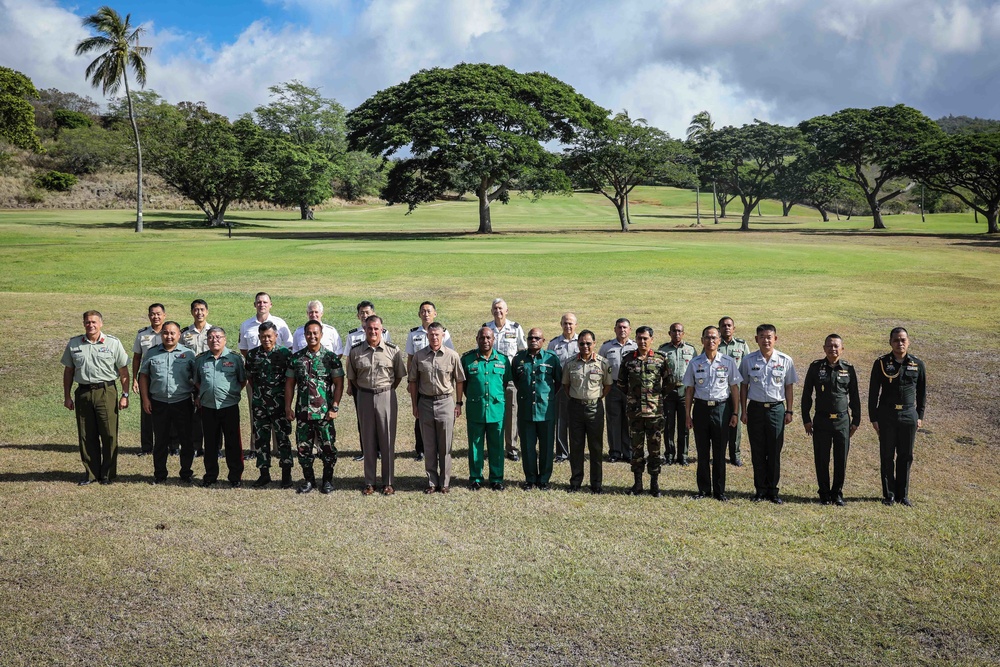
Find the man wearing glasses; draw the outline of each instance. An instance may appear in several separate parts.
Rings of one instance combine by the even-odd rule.
[[[602,484],[603,480],[602,458],[604,421],[604,408],[602,400],[611,389],[612,381],[609,363],[595,352],[595,337],[592,331],[584,330],[578,335],[579,354],[565,365],[563,372],[563,383],[569,394],[569,424],[571,477],[569,492],[579,491],[582,485],[584,469],[584,449],[585,439],[590,456],[590,490],[597,495],[603,492]]]
[[[196,358],[195,374],[196,406],[201,412],[205,443],[205,473],[201,486],[210,487],[217,481],[219,473],[218,454],[223,441],[230,485],[239,489],[244,468],[240,437],[240,416],[239,405],[242,389],[247,383],[243,356],[227,349],[226,344],[227,339],[225,329],[216,326],[209,330],[207,337],[209,350]]]

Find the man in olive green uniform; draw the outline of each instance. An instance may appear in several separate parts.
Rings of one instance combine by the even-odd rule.
[[[843,341],[837,333],[826,336],[823,348],[826,356],[811,363],[805,377],[801,402],[802,416],[806,433],[812,436],[820,502],[825,505],[833,503],[839,506],[845,505],[843,490],[850,440],[861,422],[861,409],[857,375],[853,364],[841,358],[843,351]],[[831,488],[829,468],[831,447],[833,452],[833,483]],[[814,391],[816,414],[811,417]]]
[[[553,467],[554,441],[558,401],[556,396],[561,386],[562,373],[560,358],[556,353],[542,349],[545,340],[541,329],[532,327],[527,336],[527,349],[516,354],[512,363],[512,375],[517,394],[518,408],[518,429],[520,436],[523,456],[522,461],[525,477],[524,490],[531,490],[537,486],[543,490],[548,490]]]
[[[629,493],[639,495],[643,490],[643,465],[647,463],[650,480],[650,494],[658,498],[661,494],[658,483],[661,466],[660,453],[664,422],[663,409],[668,395],[675,392],[675,383],[666,357],[660,352],[654,352],[652,348],[654,332],[650,326],[640,326],[636,331],[635,338],[637,349],[624,355],[619,369],[618,386],[626,397],[626,411],[629,421],[632,447],[631,462],[635,482]],[[648,460],[644,456],[644,440],[648,451]]]
[[[293,352],[286,347],[277,345],[278,333],[276,325],[268,321],[258,325],[259,346],[246,353],[246,367],[251,404],[252,426],[259,478],[254,484],[254,488],[264,488],[271,480],[270,472],[271,462],[271,443],[272,433],[277,443],[279,462],[282,472],[281,488],[291,488],[292,453],[290,439],[291,423],[286,415],[285,396],[287,372]]]
[[[891,352],[876,359],[871,370],[868,403],[869,418],[879,437],[883,504],[890,506],[897,502],[908,507],[912,505],[907,492],[917,430],[922,426],[926,397],[926,375],[924,362],[908,353],[910,342],[907,331],[902,327],[895,327],[890,334]]]
[[[320,486],[320,493],[329,494],[333,489],[332,480],[337,453],[335,444],[336,436],[334,421],[339,413],[339,404],[342,396],[344,371],[338,355],[322,346],[323,326],[319,320],[309,320],[304,327],[306,346],[293,355],[286,372],[286,383],[284,397],[286,417],[290,422],[293,417],[297,419],[296,437],[299,461],[303,471],[304,483],[297,493],[309,493],[316,485],[313,467],[314,458],[313,447],[317,448],[323,464],[322,482]],[[297,389],[296,407],[293,411],[292,402]]]
[[[592,331],[584,330],[578,335],[579,354],[563,366],[563,384],[569,395],[570,461],[571,467],[570,492],[579,491],[582,485],[584,470],[584,452],[585,440],[590,456],[589,478],[591,491],[596,494],[603,493],[603,455],[604,407],[602,399],[610,392],[612,381],[609,363],[595,352],[595,337]]]
[[[685,415],[685,393],[683,378],[688,366],[697,353],[693,345],[684,342],[684,324],[675,321],[669,328],[670,341],[657,350],[666,357],[672,379],[675,385],[666,395],[664,400],[665,458],[668,465],[672,464],[687,465],[688,461],[689,437]]]
[[[502,491],[504,478],[504,455],[503,428],[505,409],[505,388],[512,380],[511,367],[507,356],[494,349],[494,329],[484,324],[477,334],[477,349],[462,354],[461,361],[466,378],[464,387],[466,399],[466,411],[469,455],[470,486],[471,490],[479,490],[483,483],[483,466],[484,444],[489,460],[489,482],[493,490]]]
[[[135,337],[133,345],[132,365],[133,393],[139,393],[139,368],[144,354],[149,350],[162,342],[161,333],[163,323],[165,319],[165,307],[159,303],[154,303],[147,308],[147,315],[150,325],[139,330]],[[154,445],[154,432],[152,418],[144,412],[140,412],[140,448],[139,455],[152,454]]]
[[[180,441],[180,479],[189,484],[193,479],[192,463],[194,456],[192,440],[191,417],[193,413],[192,396],[194,389],[195,352],[178,344],[180,337],[180,327],[176,322],[168,321],[163,323],[161,330],[162,343],[147,351],[140,366],[139,384],[143,412],[151,417],[154,430],[153,471],[153,484],[162,484],[167,478],[167,445],[172,431],[176,432]]]
[[[718,329],[721,338],[717,352],[732,357],[738,369],[743,358],[751,352],[749,345],[744,339],[735,337],[735,326],[732,318],[727,316],[720,319]],[[729,427],[727,439],[730,464],[736,466],[743,466],[741,453],[742,411],[738,403],[736,410],[737,419],[736,426]],[[730,413],[725,413],[724,418],[725,423],[730,423]]]
[[[207,333],[213,326],[207,322],[208,308],[207,302],[202,299],[196,299],[191,303],[190,310],[194,322],[181,330],[180,344],[193,351],[197,355],[208,351]],[[203,435],[200,412],[194,411],[192,417],[192,440],[196,458],[203,455]]]
[[[87,475],[79,484],[86,485],[98,481],[102,484],[110,484],[116,476],[118,424],[118,411],[128,407],[129,385],[128,356],[118,338],[102,333],[103,317],[97,310],[90,310],[83,314],[84,335],[71,338],[62,355],[64,399],[66,409],[75,410],[81,458]],[[121,382],[123,393],[119,400],[115,384],[116,379]],[[74,380],[78,385],[73,398],[70,392]]]
[[[240,433],[240,416],[239,403],[247,381],[243,356],[228,349],[226,332],[222,327],[214,326],[207,334],[209,350],[196,358],[195,380],[196,390],[196,405],[201,411],[205,443],[203,487],[211,487],[217,481],[219,474],[218,452],[223,442],[230,486],[239,489],[244,468]]]

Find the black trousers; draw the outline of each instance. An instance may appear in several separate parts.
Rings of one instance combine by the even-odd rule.
[[[747,415],[747,430],[751,453],[755,489],[757,494],[775,498],[779,491],[780,469],[780,458],[783,445],[785,408],[784,403],[771,403],[771,408],[765,408],[763,403],[748,400]]]
[[[664,399],[664,416],[665,420],[664,435],[664,450],[667,463],[686,464],[688,459],[689,437],[689,432],[686,425],[685,400],[683,393],[673,391]]]
[[[887,500],[902,500],[908,498],[909,475],[912,462],[915,438],[917,430],[917,416],[915,407],[897,411],[890,408],[889,410],[881,409],[878,415],[879,438],[881,465],[881,475],[883,498]]]
[[[221,444],[224,440],[225,455],[228,471],[228,479],[231,483],[240,481],[244,467],[240,436],[240,413],[238,404],[233,406],[219,409],[201,408],[202,425],[204,436],[204,460],[205,470],[204,481],[208,483],[217,481],[219,474],[218,454]]]
[[[718,496],[725,494],[726,472],[726,453],[728,441],[727,401],[720,401],[716,406],[709,406],[705,401],[695,400],[692,411],[692,421],[697,453],[697,484],[699,494]]]
[[[163,402],[151,399],[152,409],[151,419],[154,431],[153,462],[155,480],[165,480],[168,476],[167,465],[168,447],[171,433],[175,431],[180,441],[180,478],[189,480],[192,476],[193,449],[191,420],[193,412],[193,406],[190,396],[187,399],[171,403]]]
[[[604,408],[603,401],[586,402],[570,398],[568,404],[568,415],[570,447],[571,487],[578,487],[582,485],[584,473],[584,453],[585,443],[590,455],[589,474],[591,489],[599,489],[603,485],[603,462]]]
[[[835,500],[843,496],[843,487],[850,444],[849,436],[850,430],[849,415],[845,412],[839,414],[836,419],[830,419],[829,415],[823,414],[815,415],[813,419],[813,444],[819,496],[821,500]],[[831,485],[829,468],[830,464],[831,450],[833,455],[833,481]]]

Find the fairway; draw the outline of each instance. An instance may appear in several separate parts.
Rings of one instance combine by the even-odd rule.
[[[4,518],[0,550],[0,665],[623,665],[991,665],[1000,663],[1000,509],[1000,412],[994,394],[1000,367],[1000,243],[969,215],[887,216],[885,232],[871,232],[871,218],[820,222],[817,212],[799,207],[781,218],[779,204],[767,201],[742,234],[735,202],[719,225],[713,224],[711,195],[702,195],[698,227],[693,192],[639,187],[632,201],[633,232],[621,235],[613,206],[592,193],[494,205],[494,236],[476,236],[476,201],[439,202],[407,214],[402,207],[360,206],[318,211],[315,221],[300,221],[292,211],[235,211],[233,230],[201,228],[197,211],[147,212],[145,233],[136,235],[129,211],[0,211],[0,330],[8,342],[0,358],[0,501]],[[569,464],[556,464],[552,492],[521,491],[521,464],[506,462],[507,491],[469,491],[465,417],[455,425],[453,493],[424,496],[423,464],[414,460],[409,398],[400,388],[395,497],[364,497],[353,401],[345,397],[337,426],[338,461],[333,494],[300,496],[282,489],[187,488],[176,483],[177,457],[169,458],[171,484],[153,487],[151,459],[137,457],[139,401],[122,414],[119,484],[78,488],[81,471],[74,416],[62,407],[60,355],[89,307],[103,312],[105,329],[129,348],[151,302],[165,303],[168,318],[187,326],[191,299],[207,299],[210,322],[227,328],[231,348],[259,290],[270,292],[274,313],[298,327],[310,298],[325,303],[324,320],[343,334],[357,325],[356,302],[371,299],[396,342],[402,344],[423,299],[433,301],[459,352],[470,349],[495,297],[506,298],[512,320],[557,337],[561,313],[575,311],[580,327],[607,341],[618,316],[655,328],[654,345],[666,343],[669,323],[681,321],[696,348],[701,329],[728,314],[749,343],[758,322],[775,323],[779,349],[793,357],[801,379],[829,332],[840,333],[859,374],[864,406],[872,360],[887,351],[890,328],[905,325],[928,374],[928,411],[916,444],[909,508],[881,506],[877,441],[866,411],[851,445],[843,508],[818,505],[812,447],[799,417],[799,382],[782,457],[782,506],[752,503],[753,481],[744,433],[745,468],[727,467],[728,504],[695,499],[695,466],[663,468],[664,498],[625,496],[633,480],[628,465],[604,463],[605,495],[567,494]],[[250,461],[243,480],[257,478]],[[250,437],[244,400],[244,440]]]

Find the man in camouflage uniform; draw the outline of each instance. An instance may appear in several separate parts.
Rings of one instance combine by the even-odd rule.
[[[332,477],[336,461],[335,432],[334,421],[338,415],[343,388],[344,371],[338,356],[321,345],[323,329],[319,321],[311,320],[305,324],[306,347],[293,355],[286,373],[285,400],[286,417],[290,422],[293,417],[297,419],[296,437],[298,448],[298,456],[305,480],[297,493],[307,493],[316,487],[313,465],[314,458],[313,447],[315,443],[324,466],[320,493],[327,494],[333,490]],[[297,388],[298,394],[296,409],[292,409],[292,400]]]
[[[277,345],[278,333],[276,325],[271,322],[263,322],[258,329],[260,345],[247,353],[246,366],[251,406],[256,463],[261,475],[253,485],[256,489],[266,487],[271,480],[270,472],[271,462],[271,443],[272,431],[277,442],[280,467],[282,471],[281,488],[290,488],[292,484],[291,476],[292,458],[290,438],[291,424],[285,413],[285,388],[288,368],[292,354],[287,347]]]
[[[658,481],[661,465],[660,454],[664,423],[663,406],[668,394],[674,391],[675,384],[665,355],[652,349],[653,331],[651,327],[641,326],[636,331],[635,338],[637,349],[624,355],[619,371],[618,385],[626,399],[626,414],[629,422],[632,447],[632,468],[635,482],[629,493],[637,496],[643,492],[643,464],[647,464],[650,479],[650,494],[658,498],[661,494]],[[648,458],[644,458],[644,439],[648,450]]]
[[[735,326],[732,317],[725,316],[720,319],[718,329],[721,338],[717,352],[732,357],[738,369],[743,358],[751,353],[749,345],[744,339],[735,337]],[[728,445],[729,459],[731,464],[738,467],[743,465],[741,455],[741,428],[742,411],[738,407],[736,411],[737,423],[735,427],[730,426],[728,434]],[[724,423],[729,423],[731,414],[725,414]]]

